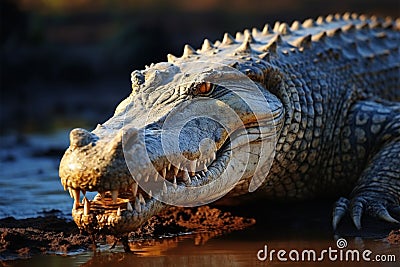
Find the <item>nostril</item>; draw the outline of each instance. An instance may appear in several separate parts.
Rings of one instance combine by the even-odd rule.
[[[97,136],[92,133],[84,129],[80,128],[75,128],[77,129],[73,129],[70,133],[70,146],[73,147],[82,147],[87,145],[97,140]]]

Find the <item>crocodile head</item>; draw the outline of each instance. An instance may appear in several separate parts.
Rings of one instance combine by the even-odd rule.
[[[112,118],[90,132],[83,129],[73,129],[70,134],[70,144],[61,161],[59,172],[64,189],[69,191],[74,200],[72,213],[75,221],[80,228],[92,231],[100,230],[113,233],[132,231],[167,205],[195,206],[208,203],[226,195],[244,194],[254,190],[263,182],[272,160],[277,134],[282,124],[283,110],[281,101],[262,86],[261,80],[255,78],[256,68],[244,65],[232,56],[230,62],[225,55],[223,63],[215,61],[191,56],[186,52],[182,58],[152,65],[141,71],[134,71],[131,76],[133,90],[129,97],[120,103]],[[94,199],[80,198],[87,191],[98,191],[97,195]],[[269,67],[264,62],[263,69]]]

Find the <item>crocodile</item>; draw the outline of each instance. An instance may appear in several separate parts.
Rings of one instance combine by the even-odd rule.
[[[242,197],[290,200],[316,199],[328,196],[339,200],[333,205],[332,225],[335,230],[344,216],[350,216],[356,228],[360,229],[363,215],[373,216],[396,225],[400,210],[400,20],[345,12],[291,23],[277,22],[272,26],[268,24],[262,29],[247,29],[233,36],[226,32],[222,40],[213,43],[206,39],[198,50],[186,44],[181,57],[169,54],[166,61],[151,65],[131,73],[132,93],[118,105],[113,116],[90,132],[79,127],[70,132],[70,144],[60,162],[59,173],[62,184],[74,200],[72,215],[79,228],[92,232],[125,233],[136,229],[151,217],[170,205],[195,206],[209,203],[220,199],[238,199]],[[86,191],[98,192],[93,199],[86,198]]]

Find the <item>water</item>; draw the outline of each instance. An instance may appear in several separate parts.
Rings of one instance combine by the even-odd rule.
[[[324,238],[320,239],[298,238],[288,238],[285,233],[281,233],[281,240],[267,239],[264,234],[255,229],[251,229],[246,231],[250,238],[243,238],[242,234],[235,233],[211,239],[203,243],[197,243],[198,236],[189,236],[161,239],[143,243],[137,242],[131,245],[133,253],[124,253],[120,246],[112,251],[105,247],[96,252],[87,252],[69,256],[49,255],[35,257],[29,260],[21,260],[13,262],[13,266],[42,266],[45,261],[48,266],[94,266],[98,267],[105,266],[283,266],[384,266],[399,266],[400,250],[398,246],[394,248],[384,241],[380,240],[365,240],[349,239],[347,249],[358,252],[353,258],[349,253],[346,259],[346,248],[338,249],[336,241]],[[286,253],[287,262],[280,261],[276,255],[270,260],[262,261],[257,258],[257,254],[266,244],[268,248],[267,251],[284,249],[288,253],[294,250],[299,251],[300,256],[304,250],[316,250],[316,258],[305,256],[306,262],[291,260]],[[318,259],[321,251],[330,248],[338,251],[333,253],[330,259],[327,254],[320,262]],[[370,261],[363,260],[362,255],[364,250],[369,250],[373,253],[367,257]],[[383,263],[374,261],[377,255],[391,261]],[[343,251],[342,258],[340,258],[340,251]]]
[[[61,152],[68,146],[68,133],[65,131],[48,136],[36,135],[26,136],[21,139],[14,136],[1,137],[0,142],[0,218],[11,216],[19,219],[21,218],[34,217],[55,209],[60,211],[68,217],[71,213],[72,201],[67,192],[64,192],[58,174],[58,169]]]
[[[300,205],[289,210],[285,207],[268,207],[264,205],[262,210],[253,207],[253,213],[266,212],[269,218],[258,220],[255,227],[232,233],[211,237],[206,234],[194,234],[143,241],[129,242],[133,253],[125,253],[122,247],[118,246],[111,250],[107,244],[101,244],[97,251],[79,251],[65,255],[52,254],[35,256],[31,259],[6,262],[11,266],[119,266],[271,266],[282,265],[291,266],[295,265],[318,266],[361,266],[365,264],[369,266],[399,266],[400,258],[400,245],[391,245],[379,235],[368,239],[347,237],[348,249],[356,249],[361,252],[367,248],[374,254],[395,255],[397,262],[359,262],[331,261],[326,259],[322,262],[280,262],[275,256],[272,261],[259,261],[256,253],[267,245],[268,251],[284,249],[288,252],[295,249],[301,251],[305,249],[312,249],[319,252],[330,247],[338,249],[329,225],[329,204],[323,208]],[[0,218],[11,216],[18,218],[34,217],[44,215],[47,211],[58,210],[60,215],[66,218],[71,218],[71,209],[73,202],[68,193],[64,191],[58,176],[58,167],[60,158],[68,143],[68,131],[63,131],[48,136],[32,135],[21,139],[13,136],[1,137],[0,142]],[[347,236],[357,236],[353,229]]]

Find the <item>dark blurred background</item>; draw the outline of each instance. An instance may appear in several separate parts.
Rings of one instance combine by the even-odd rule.
[[[214,41],[221,38],[224,32],[234,33],[248,27],[262,28],[265,23],[273,23],[277,20],[291,22],[296,19],[303,20],[309,17],[347,11],[396,17],[400,17],[400,0],[349,0],[343,1],[289,0],[270,1],[254,0],[149,0],[145,1],[133,0],[114,1],[106,0],[0,0],[1,21],[0,26],[0,79],[1,83],[0,108],[0,135],[7,134],[45,132],[75,127],[86,127],[91,129],[111,116],[116,105],[130,93],[130,73],[135,69],[142,69],[147,64],[166,60],[166,53],[180,55],[183,46],[186,42],[196,48],[200,46],[204,37]]]

